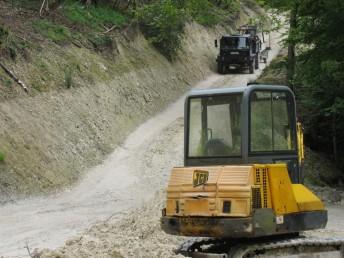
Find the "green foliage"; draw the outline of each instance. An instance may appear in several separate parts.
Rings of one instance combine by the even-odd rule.
[[[218,23],[219,22],[219,18],[213,11],[212,4],[207,0],[191,0],[187,2],[185,6],[188,13],[195,21],[203,25],[208,26],[212,26]]]
[[[217,24],[227,20],[230,15],[235,13],[240,9],[240,4],[238,0],[224,0],[220,1],[198,0],[190,0],[185,2],[185,8],[188,14],[197,22],[205,26],[213,26]]]
[[[13,83],[11,79],[5,78],[1,80],[3,81],[5,86],[8,87],[12,86]]]
[[[275,1],[271,0],[266,2],[272,7],[276,7],[280,10],[291,10],[296,16],[296,20],[293,27],[290,31],[286,43],[299,46],[298,56],[296,62],[296,72],[292,82],[296,88],[296,94],[301,104],[302,116],[306,131],[306,138],[311,147],[321,150],[328,153],[333,153],[333,156],[338,166],[344,169],[344,149],[340,147],[344,144],[344,40],[344,27],[340,25],[344,23],[344,2],[335,0],[321,1],[323,0],[308,0],[304,1],[292,0]]]
[[[344,148],[342,147],[344,143],[344,25],[344,15],[344,2],[336,0],[307,0],[303,1],[295,0],[263,0],[264,4],[269,7],[276,8],[280,11],[290,11],[291,28],[288,33],[286,41],[290,46],[295,45],[298,47],[296,62],[289,62],[288,69],[295,70],[294,76],[291,81],[295,88],[296,94],[298,99],[306,134],[306,142],[313,148],[328,153],[332,153],[334,159],[339,167],[344,171]]]
[[[0,151],[0,162],[4,162],[5,161],[5,157],[6,157],[4,153]]]
[[[181,38],[184,28],[185,17],[185,13],[183,9],[179,9],[177,4],[170,0],[161,0],[154,3],[146,5],[138,9],[136,13],[140,26],[144,34],[157,49],[168,58],[172,59],[174,55],[180,46]]]
[[[29,9],[31,10],[35,10],[39,9],[41,4],[42,4],[42,1],[36,0],[10,0],[12,7],[21,8]]]
[[[72,38],[72,34],[68,28],[64,26],[56,24],[50,21],[45,19],[40,19],[42,20],[37,20],[32,23],[33,28],[39,33],[48,38],[56,43],[62,43],[67,41],[71,39]]]
[[[266,5],[266,1],[264,0],[256,0],[256,1],[258,4],[259,5],[262,7],[265,7]]]
[[[160,0],[156,0],[137,9],[136,14],[137,19],[144,34],[157,49],[171,60],[180,46],[181,38],[186,20],[191,20],[191,19],[205,26],[212,26],[228,20],[232,14],[237,13],[240,7],[239,0]]]
[[[64,80],[65,86],[66,88],[70,88],[72,86],[73,82],[72,75],[73,77],[73,71],[71,67],[67,67],[64,72],[65,77]]]
[[[111,37],[107,36],[109,35],[90,34],[88,38],[91,43],[92,43],[94,48],[99,51],[102,51],[108,49],[112,49],[112,42],[113,44]]]
[[[1,53],[9,57],[13,60],[15,60],[19,53],[22,53],[25,48],[29,47],[29,44],[25,41],[15,36],[8,28],[1,26],[0,27],[0,50],[5,50]]]
[[[93,6],[86,7],[78,2],[67,1],[64,6],[63,10],[66,17],[73,22],[96,29],[104,30],[104,26],[112,26],[116,25],[118,26],[122,26],[127,23],[127,17],[111,8],[100,7],[91,5]]]
[[[2,49],[8,46],[9,44],[9,30],[7,28],[0,26],[0,49]]]

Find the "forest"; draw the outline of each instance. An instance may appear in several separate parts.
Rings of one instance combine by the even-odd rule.
[[[315,150],[328,154],[342,171],[344,170],[343,146],[344,142],[344,51],[344,30],[343,26],[344,22],[344,2],[339,0],[330,0],[326,1],[318,0],[308,0],[304,1],[294,0],[286,0],[282,1],[271,0],[267,1],[260,1],[261,4],[289,13],[289,22],[290,28],[285,40],[286,47],[288,47],[287,68],[287,79],[290,87],[292,87],[297,96],[300,116],[299,119],[304,123],[306,138],[306,144]]]

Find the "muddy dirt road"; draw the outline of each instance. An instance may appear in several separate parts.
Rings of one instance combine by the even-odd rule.
[[[78,185],[71,189],[49,197],[29,199],[0,207],[0,254],[6,257],[23,257],[28,256],[28,247],[31,251],[35,248],[56,248],[63,245],[66,240],[76,236],[91,235],[95,237],[100,232],[113,232],[112,238],[116,240],[119,246],[127,246],[131,252],[120,250],[120,253],[127,252],[131,256],[149,257],[162,255],[160,248],[153,247],[155,252],[145,256],[141,248],[134,248],[131,244],[140,243],[140,238],[137,234],[138,230],[146,225],[148,232],[162,234],[159,230],[156,221],[164,195],[162,190],[165,186],[169,173],[169,169],[173,166],[182,165],[183,127],[183,107],[184,96],[168,108],[136,129],[102,164],[90,170],[87,175]],[[249,80],[256,78],[265,65],[261,64],[261,69],[253,75],[247,74],[234,74],[222,76],[214,74],[198,84],[196,88],[202,88],[245,85]],[[86,242],[89,253],[85,251],[83,256],[79,248],[73,249],[73,254],[67,257],[96,256],[104,257],[109,253],[93,253],[98,249]],[[167,250],[172,250],[179,239],[165,238],[165,242],[160,239],[155,240]],[[276,33],[272,38],[272,49],[269,61],[279,52],[278,37]],[[133,208],[143,207],[140,214],[133,214]],[[100,240],[90,242],[102,244],[102,250],[108,250]],[[69,241],[67,246],[74,246],[75,241]],[[106,241],[111,241],[109,236],[100,238]],[[118,222],[117,226],[109,226],[108,221],[113,225]],[[112,248],[110,256],[115,257]],[[104,222],[99,227],[99,221]],[[108,225],[104,230],[103,225]]]

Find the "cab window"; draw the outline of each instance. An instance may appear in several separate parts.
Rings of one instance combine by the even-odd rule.
[[[188,157],[216,157],[241,156],[241,95],[235,94],[237,95],[226,95],[196,98],[189,99],[189,108]]]
[[[293,113],[292,109],[293,105],[292,99],[288,92],[255,91],[251,94],[250,101],[250,152],[263,152],[286,151],[290,151],[295,150],[295,128],[292,127],[293,121],[292,119]]]

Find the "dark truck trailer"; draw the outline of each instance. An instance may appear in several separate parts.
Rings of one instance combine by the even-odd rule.
[[[237,35],[223,36],[220,40],[220,50],[219,54],[216,59],[219,73],[223,74],[232,69],[247,69],[248,67],[250,73],[254,73],[254,69],[259,69],[259,61],[260,41],[255,40],[251,35],[247,34],[248,35]],[[215,47],[218,47],[217,40],[215,40]]]

